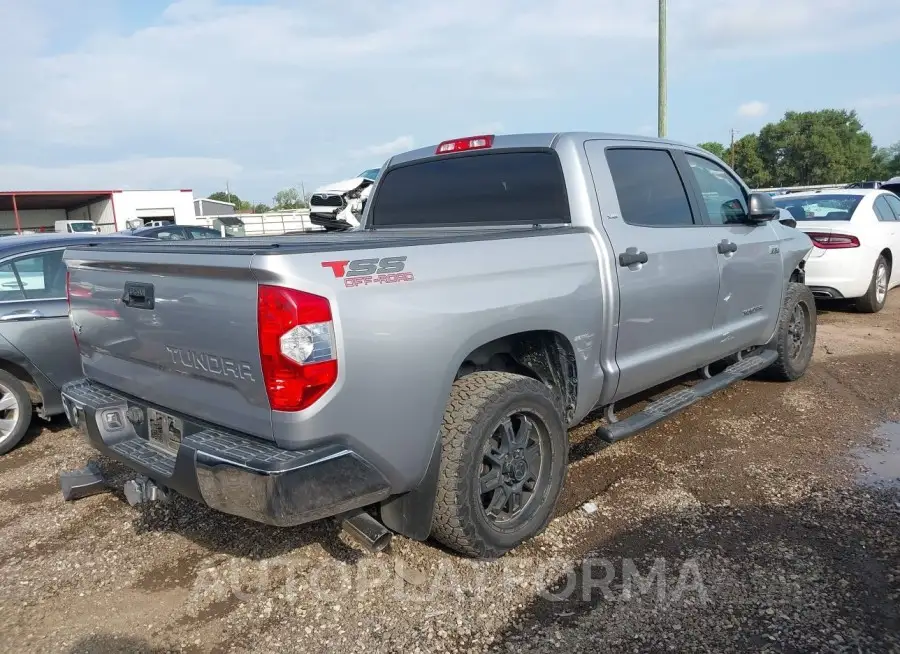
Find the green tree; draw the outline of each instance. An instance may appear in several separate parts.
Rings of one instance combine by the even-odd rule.
[[[723,160],[726,160],[726,156],[727,150],[725,146],[717,142],[706,142],[698,144],[698,146]]]
[[[751,188],[763,188],[768,186],[772,180],[770,173],[759,154],[759,139],[756,134],[748,134],[735,141],[733,148],[733,155],[730,147],[723,159],[731,165],[733,157],[733,168]]]
[[[235,205],[236,210],[240,210],[242,206],[242,201],[238,196],[232,193],[230,194],[224,191],[218,191],[208,196],[208,199],[218,201],[231,203]]]
[[[882,180],[892,177],[891,171],[892,155],[889,148],[885,148],[873,147],[871,158],[869,165],[864,168],[860,180],[853,181],[870,180]]]
[[[771,183],[779,186],[839,183],[856,180],[865,175],[872,163],[873,147],[871,135],[865,131],[855,111],[826,109],[817,111],[799,112],[788,111],[780,122],[766,125],[760,132],[758,140],[758,153],[765,168],[771,176]]]
[[[265,213],[271,211],[271,208],[267,204],[263,203],[256,203],[252,208],[252,213]]]
[[[883,148],[877,148],[873,154],[872,173],[866,178],[870,179],[885,180],[896,176],[900,176],[900,141],[890,146]]]
[[[291,187],[280,191],[274,196],[273,200],[274,208],[278,210],[289,210],[307,207],[306,203],[299,190],[293,187]]]

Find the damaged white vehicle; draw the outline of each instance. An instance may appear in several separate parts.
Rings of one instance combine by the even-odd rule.
[[[363,209],[380,169],[368,169],[353,178],[329,184],[316,189],[310,199],[310,219],[313,224],[323,227],[328,231],[343,231],[355,228],[359,226]]]

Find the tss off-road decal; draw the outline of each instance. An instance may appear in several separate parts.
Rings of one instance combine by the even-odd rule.
[[[349,288],[374,284],[381,284],[414,281],[413,273],[405,271],[406,256],[393,256],[391,257],[362,259],[352,260],[328,261],[321,263],[322,267],[330,268],[336,278],[343,278],[345,286]]]

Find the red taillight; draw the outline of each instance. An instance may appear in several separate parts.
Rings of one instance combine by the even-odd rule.
[[[435,154],[443,154],[471,150],[492,148],[494,137],[493,135],[480,135],[477,136],[455,139],[440,143],[436,149]]]
[[[338,370],[334,340],[331,308],[327,298],[292,289],[260,284],[258,291],[258,329],[261,364],[269,402],[272,409],[280,411],[298,411],[309,407],[335,384]]]
[[[806,232],[812,241],[814,246],[821,249],[840,249],[860,247],[860,241],[856,236],[842,234]]]

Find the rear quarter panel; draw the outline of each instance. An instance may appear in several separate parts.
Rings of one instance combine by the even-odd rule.
[[[591,233],[563,227],[521,237],[298,255],[257,256],[252,264],[260,282],[286,285],[328,297],[333,306],[340,374],[336,385],[314,407],[298,413],[273,413],[274,438],[283,447],[299,448],[327,436],[346,440],[381,467],[398,493],[420,482],[438,435],[441,420],[456,372],[469,353],[494,339],[529,330],[552,330],[566,336],[575,351],[580,380],[599,376],[597,341],[602,318],[598,264]],[[353,286],[335,272],[332,262],[406,256],[404,271],[413,275],[410,281]],[[580,389],[578,406],[592,402]]]

